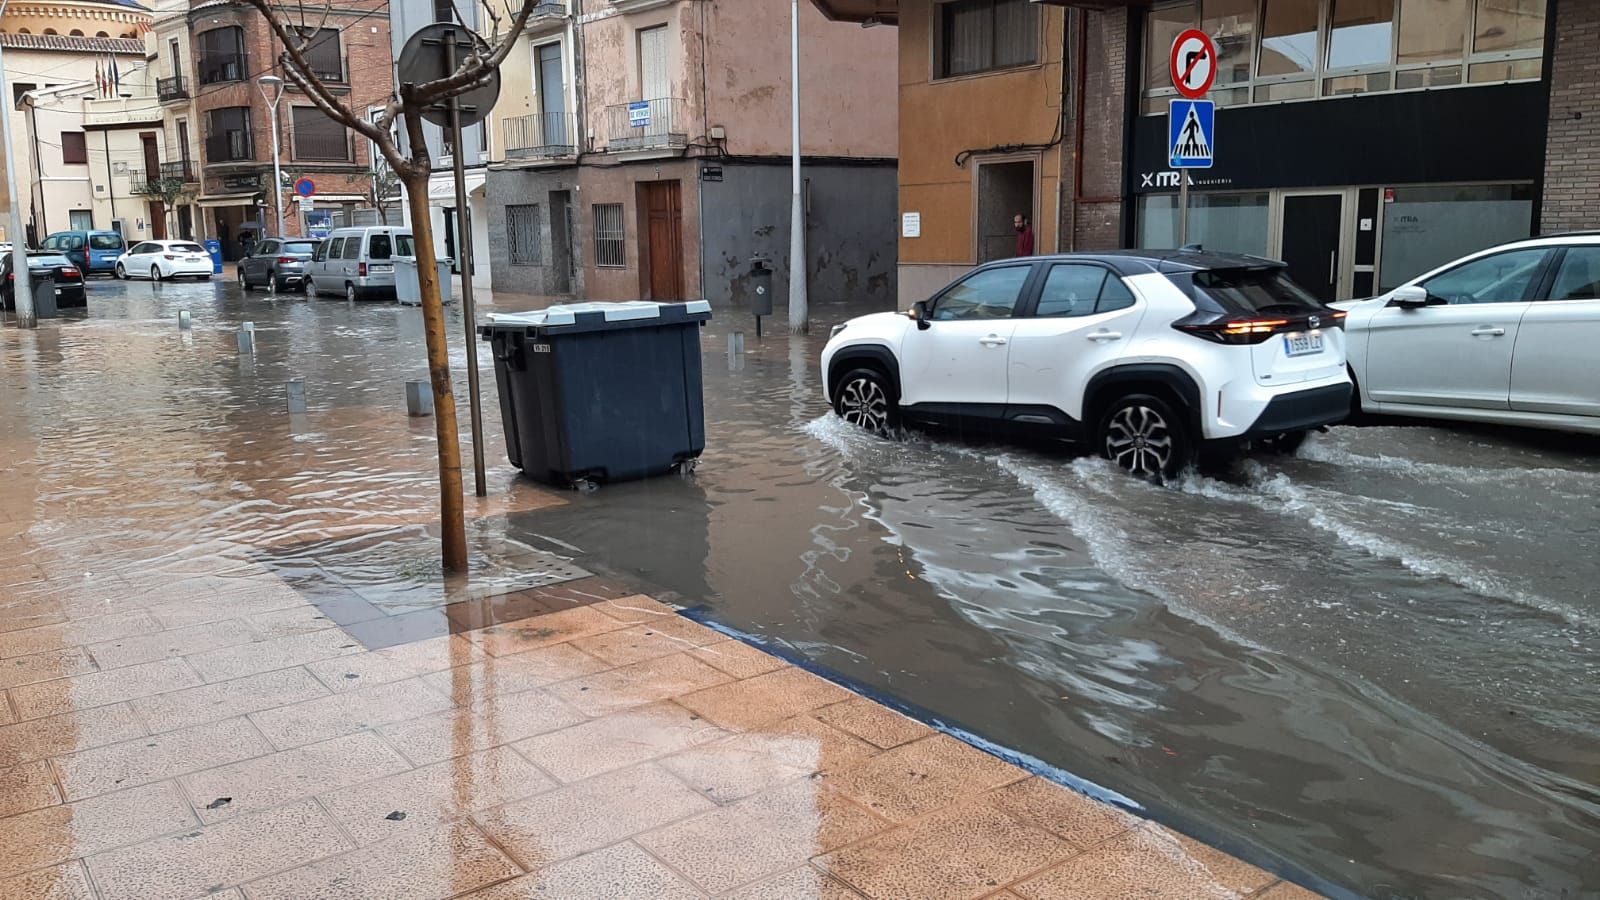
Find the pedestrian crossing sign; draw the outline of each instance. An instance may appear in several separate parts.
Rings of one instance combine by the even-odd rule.
[[[1174,99],[1169,104],[1169,164],[1173,169],[1208,168],[1213,166],[1214,146],[1214,102],[1207,100]]]

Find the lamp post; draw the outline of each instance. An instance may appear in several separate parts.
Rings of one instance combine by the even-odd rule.
[[[276,75],[266,74],[259,77],[258,84],[263,97],[269,105],[271,124],[273,163],[273,198],[277,229],[275,234],[280,238],[285,236],[285,232],[282,203],[282,180],[280,158],[278,113],[278,105],[284,90],[284,80]]]
[[[792,0],[791,11],[792,182],[789,299],[789,323],[792,332],[808,331],[808,294],[806,248],[806,219],[803,201],[799,44],[800,24],[800,0]]]

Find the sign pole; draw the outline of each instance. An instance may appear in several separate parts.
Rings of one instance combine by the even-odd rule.
[[[462,307],[465,326],[469,391],[470,424],[472,436],[475,494],[479,497],[487,496],[485,466],[475,312],[475,301],[472,282],[473,240],[464,169],[464,152],[459,95],[449,98],[449,110],[458,233],[457,246],[462,286]],[[457,36],[452,32],[443,42],[447,72],[454,72],[457,65]],[[418,260],[418,264],[435,265],[435,260]]]
[[[1188,244],[1189,191],[1189,181],[1186,170],[1179,169],[1178,218],[1178,233],[1177,244],[1180,249]]]
[[[1189,168],[1209,167],[1214,153],[1214,135],[1210,134],[1213,105],[1204,99],[1216,77],[1217,48],[1209,35],[1199,29],[1188,29],[1176,36],[1169,54],[1169,71],[1174,87],[1180,96],[1192,102],[1181,120],[1178,113],[1180,102],[1175,100],[1169,107],[1169,162],[1179,176],[1177,220],[1177,243],[1180,248],[1189,245]],[[1197,117],[1203,106],[1204,119]]]

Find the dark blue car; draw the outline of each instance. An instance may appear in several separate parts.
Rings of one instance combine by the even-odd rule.
[[[71,230],[50,234],[40,245],[41,250],[51,250],[64,254],[80,268],[84,275],[114,273],[117,260],[126,249],[126,244],[121,234],[115,231]]]

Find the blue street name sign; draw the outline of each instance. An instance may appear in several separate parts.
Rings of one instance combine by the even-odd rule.
[[[1210,168],[1213,164],[1215,142],[1214,119],[1214,102],[1207,100],[1170,100],[1169,111],[1169,164],[1173,169]]]

